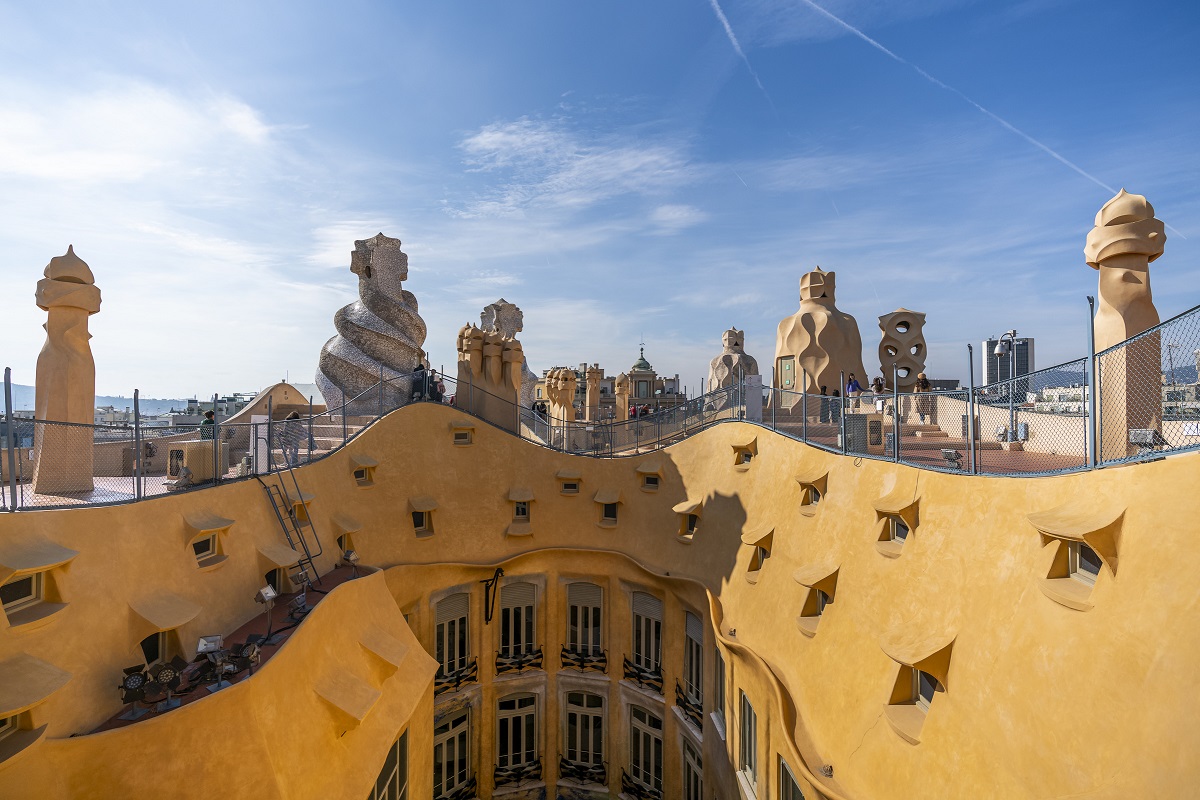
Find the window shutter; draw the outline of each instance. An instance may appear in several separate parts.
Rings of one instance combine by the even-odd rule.
[[[689,612],[685,612],[686,622],[686,635],[698,643],[703,643],[703,626],[699,617]]]
[[[662,617],[662,601],[655,597],[649,594],[641,592],[634,592],[632,604],[634,613],[643,617],[661,621]]]
[[[602,588],[594,584],[583,582],[568,584],[568,601],[570,605],[583,606],[600,606],[602,602]]]
[[[501,608],[511,608],[521,606],[533,605],[536,591],[534,584],[525,582],[519,582],[506,585],[501,588]]]
[[[468,615],[469,607],[469,595],[465,593],[459,593],[445,598],[437,604],[436,621],[440,624]]]

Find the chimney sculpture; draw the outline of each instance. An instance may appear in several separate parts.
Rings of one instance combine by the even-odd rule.
[[[603,376],[603,371],[597,363],[587,367],[585,374],[586,388],[585,400],[586,408],[585,420],[594,422],[599,420],[600,402],[600,383]]]
[[[337,335],[328,340],[321,350],[316,382],[330,409],[354,400],[348,413],[376,413],[381,403],[387,411],[408,403],[412,393],[412,372],[422,360],[422,348],[426,335],[426,325],[419,315],[416,297],[401,286],[408,277],[408,259],[398,240],[380,233],[368,239],[355,241],[349,270],[358,276],[359,299],[337,311],[334,318]],[[378,388],[381,372],[386,382],[381,394]]]
[[[711,392],[730,387],[747,375],[759,375],[759,370],[756,359],[744,352],[744,331],[731,327],[722,334],[723,351],[711,360],[707,381],[707,391]],[[713,399],[714,408],[725,408],[731,400],[727,395]]]
[[[514,340],[523,330],[523,311],[517,306],[501,298],[485,308],[481,314],[481,328],[486,332],[495,332]],[[537,376],[529,367],[526,358],[522,363],[520,392],[520,404],[525,408],[532,408],[534,400],[535,386],[538,380]]]
[[[1095,218],[1095,226],[1088,234],[1084,251],[1086,263],[1099,271],[1098,306],[1094,321],[1095,347],[1099,353],[1160,323],[1152,298],[1148,265],[1163,254],[1166,237],[1163,222],[1154,217],[1154,209],[1143,195],[1129,194],[1123,189],[1100,209]],[[1098,367],[1102,411],[1100,453],[1104,461],[1138,453],[1141,445],[1130,443],[1130,430],[1151,430],[1161,437],[1161,336],[1156,332],[1100,357]]]
[[[811,395],[819,394],[821,386],[826,386],[829,396],[835,391],[844,392],[840,377],[844,371],[847,381],[852,372],[862,383],[866,376],[863,365],[861,336],[856,321],[852,316],[837,309],[835,303],[835,272],[825,272],[819,268],[802,276],[800,283],[800,306],[798,312],[779,323],[775,352],[774,386],[785,391],[781,406],[791,409],[799,402],[799,393],[805,389],[802,373],[807,376],[807,392]]]
[[[36,363],[35,392],[35,418],[41,421],[67,423],[72,425],[38,424],[34,445],[33,491],[42,495],[93,491],[93,434],[90,426],[94,423],[95,404],[95,364],[89,345],[88,317],[100,310],[101,295],[89,266],[69,247],[66,255],[51,259],[36,289],[36,304],[48,313],[45,329],[48,336]]]

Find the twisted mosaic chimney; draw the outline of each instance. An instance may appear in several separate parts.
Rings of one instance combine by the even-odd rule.
[[[316,381],[330,409],[357,398],[349,413],[373,413],[379,406],[379,394],[376,390],[363,397],[358,397],[379,383],[381,365],[387,382],[383,395],[385,410],[406,404],[411,397],[412,372],[423,357],[422,346],[426,336],[426,325],[419,315],[416,297],[401,286],[408,276],[407,255],[400,250],[401,242],[380,233],[369,239],[356,241],[350,268],[359,278],[359,300],[342,308],[335,314],[334,321],[338,334],[325,343],[321,353]]]

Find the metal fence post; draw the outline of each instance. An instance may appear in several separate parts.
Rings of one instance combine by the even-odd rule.
[[[801,396],[802,418],[802,441],[808,443],[808,427],[807,404],[807,371],[802,369],[802,391]]]
[[[839,436],[842,454],[846,454],[847,450],[846,433],[846,416],[847,406],[845,403],[846,384],[844,371],[839,371],[839,380],[841,385],[841,389],[838,393],[839,425]]]
[[[968,457],[969,467],[972,474],[978,474],[976,439],[975,408],[974,404],[975,398],[975,389],[973,369],[973,346],[968,343],[969,389],[968,400],[966,406],[967,413],[966,430],[968,449]]]
[[[380,363],[380,369],[378,405],[378,414],[377,419],[383,417],[384,401],[384,367],[382,363]]]
[[[1093,296],[1087,296],[1089,307],[1088,332],[1088,367],[1087,371],[1088,385],[1088,401],[1087,405],[1088,423],[1086,427],[1088,459],[1090,469],[1095,469],[1100,461],[1097,445],[1099,419],[1098,415],[1100,400],[1098,380],[1097,360],[1095,350],[1094,325],[1095,302]]]
[[[273,396],[269,395],[267,406],[267,415],[266,462],[266,471],[269,475],[273,470]],[[258,445],[256,439],[255,446],[255,454],[257,462],[257,449]],[[262,471],[260,466],[257,471]]]
[[[898,385],[898,367],[894,361],[893,369],[893,462],[899,462],[901,429]]]
[[[349,405],[344,392],[343,391],[341,398],[343,401],[341,408],[343,442],[343,446],[347,443],[347,416]]]
[[[5,434],[7,453],[10,500],[10,511],[15,512],[17,508],[17,494],[15,464],[16,466],[15,452],[14,419],[12,411],[11,369],[6,367],[4,375],[5,423]]]
[[[314,438],[313,430],[314,424],[312,395],[308,400],[308,429],[307,452],[307,461],[311,463]]]
[[[143,495],[143,478],[142,451],[140,425],[139,390],[135,388],[133,396],[134,430],[134,493],[135,499],[141,499]]]
[[[214,392],[213,399],[213,411],[214,415],[213,438],[213,469],[214,473],[213,480],[214,484],[219,482],[223,475],[224,469],[219,467],[220,455],[220,429],[219,416],[217,409],[218,395]]]
[[[769,397],[772,415],[771,416],[771,428],[773,431],[777,431],[776,418],[776,408],[778,401],[775,388],[771,386]]]

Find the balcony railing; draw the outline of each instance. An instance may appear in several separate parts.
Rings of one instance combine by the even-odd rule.
[[[542,776],[542,767],[540,759],[509,768],[494,767],[494,782],[496,786],[515,785],[530,781],[540,780]]]
[[[519,673],[529,669],[542,669],[543,659],[543,651],[540,646],[535,649],[522,653],[516,653],[512,655],[505,655],[501,653],[497,653],[495,662],[496,674]]]
[[[573,780],[582,784],[589,783],[603,785],[607,784],[607,770],[606,763],[600,764],[584,764],[570,761],[560,756],[559,769],[560,778]]]
[[[637,800],[663,800],[664,794],[659,790],[648,787],[634,779],[622,769],[621,786],[621,792]]]
[[[440,667],[435,677],[435,696],[450,691],[458,691],[463,685],[477,682],[478,668],[477,658],[472,658],[471,662],[461,668],[447,674]]]
[[[699,729],[703,730],[703,714],[702,703],[700,700],[694,699],[685,692],[678,681],[675,682],[675,690],[676,704],[683,712],[687,719],[693,723]]]
[[[576,669],[583,671],[594,671],[606,674],[608,663],[606,651],[595,651],[590,652],[570,650],[563,644],[560,655],[562,667]]]
[[[627,658],[623,658],[623,677],[644,688],[650,689],[660,695],[663,691],[663,679],[660,668],[652,669],[644,668],[632,662]]]
[[[458,787],[449,793],[438,795],[436,800],[470,800],[476,796],[477,786],[476,776],[472,774],[468,782]]]

